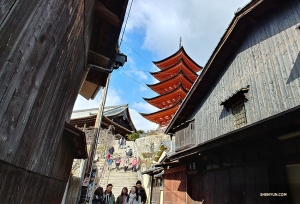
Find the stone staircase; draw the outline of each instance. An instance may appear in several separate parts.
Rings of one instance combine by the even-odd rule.
[[[131,164],[129,167],[127,171],[128,172],[124,172],[123,165],[123,161],[125,157],[125,149],[119,149],[118,141],[116,139],[114,142],[114,147],[115,151],[113,155],[113,159],[114,159],[119,155],[121,156],[122,160],[119,171],[117,171],[116,172],[115,163],[112,164],[112,168],[109,172],[107,165],[106,165],[100,180],[100,186],[104,188],[105,189],[107,184],[111,183],[112,185],[113,183],[113,193],[115,197],[119,196],[123,187],[127,187],[129,189],[134,185],[138,179],[138,175],[137,172],[132,172]],[[130,141],[126,141],[126,145],[131,147],[133,151],[135,151],[134,146],[134,142]],[[131,162],[133,158],[130,158],[130,164]],[[101,161],[102,159],[99,161],[104,163],[106,161]],[[135,155],[135,152],[133,152],[133,155]]]

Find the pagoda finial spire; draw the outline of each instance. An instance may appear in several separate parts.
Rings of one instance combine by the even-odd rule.
[[[180,49],[182,45],[181,46],[182,40],[181,36],[180,38],[179,45],[179,49]]]

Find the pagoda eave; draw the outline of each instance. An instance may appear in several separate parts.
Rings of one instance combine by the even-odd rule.
[[[196,72],[198,72],[204,68],[202,67],[192,60],[187,54],[182,46],[177,52],[170,56],[162,60],[158,61],[153,61],[153,62],[159,69],[163,70],[170,66],[174,64],[179,60],[182,58],[185,59],[185,60],[191,69],[192,69]]]

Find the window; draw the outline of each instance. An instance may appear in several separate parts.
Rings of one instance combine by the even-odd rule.
[[[191,123],[190,128],[191,126],[191,130],[194,130],[194,123]]]
[[[246,116],[246,112],[244,103],[244,99],[242,99],[240,100],[234,104],[232,106],[232,112],[234,119],[234,127],[237,128],[238,128],[247,123]]]

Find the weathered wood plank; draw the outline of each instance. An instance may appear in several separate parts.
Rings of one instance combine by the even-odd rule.
[[[119,17],[104,6],[101,2],[97,1],[95,1],[95,14],[100,17],[111,23],[113,25],[117,27],[119,26],[120,22],[120,21]]]
[[[62,137],[62,133],[65,121],[69,121],[70,116],[83,79],[92,26],[93,8],[93,0],[81,1],[77,0],[65,1],[54,0],[46,1],[33,1],[25,0],[16,2],[0,28],[0,151],[0,183],[0,195],[1,199],[5,197],[5,203],[19,202],[28,203],[60,203],[70,171],[73,157]],[[19,192],[14,189],[16,183],[22,186],[24,191]],[[7,164],[3,170],[2,163]]]
[[[0,28],[2,24],[7,16],[10,12],[10,11],[13,7],[14,3],[15,5],[16,0],[12,1],[13,0],[2,0],[0,3]]]

